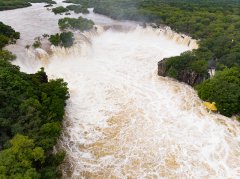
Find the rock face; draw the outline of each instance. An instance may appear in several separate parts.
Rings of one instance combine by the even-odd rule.
[[[165,57],[164,59],[158,62],[158,75],[160,76],[164,76],[165,78],[166,74],[166,64],[165,64],[167,59]]]
[[[204,77],[203,77],[195,72],[194,71],[184,70],[180,72],[179,75],[179,80],[188,84],[192,86],[199,84],[204,80]]]
[[[178,80],[182,82],[184,82],[192,86],[196,85],[200,83],[204,80],[204,77],[201,75],[191,70],[190,70],[184,69],[186,70],[182,70],[178,72]],[[159,76],[163,76],[163,77],[167,76],[166,65],[166,61],[169,59],[163,59],[163,60],[158,62],[158,74]]]

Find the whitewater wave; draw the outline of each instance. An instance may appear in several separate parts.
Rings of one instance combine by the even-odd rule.
[[[58,143],[58,149],[64,149],[67,153],[67,158],[62,167],[64,178],[175,178],[240,178],[240,149],[239,142],[240,130],[237,122],[217,114],[208,113],[192,88],[186,85],[167,78],[157,76],[157,62],[164,58],[177,55],[185,51],[197,48],[197,42],[189,37],[177,34],[168,29],[159,29],[139,27],[132,29],[118,31],[114,28],[98,28],[93,32],[76,35],[77,43],[70,49],[52,47],[52,54],[48,55],[38,49],[38,53],[46,55],[31,55],[31,62],[16,61],[23,71],[33,72],[43,65],[50,78],[63,78],[68,84],[71,96],[67,104],[63,131],[61,139]]]

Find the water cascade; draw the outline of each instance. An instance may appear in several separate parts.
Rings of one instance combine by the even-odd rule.
[[[57,21],[65,15],[54,15],[51,11],[47,11],[43,4],[33,4],[32,7],[0,12],[0,20],[9,25],[21,33],[21,38],[16,45],[11,45],[7,48],[17,55],[17,59],[13,63],[20,66],[21,70],[29,73],[33,73],[43,66],[50,79],[62,78],[67,82],[71,96],[67,103],[62,135],[56,147],[57,150],[64,149],[67,154],[65,163],[61,167],[64,178],[240,178],[240,130],[238,122],[220,115],[208,112],[202,104],[196,93],[191,87],[168,78],[158,77],[157,72],[157,62],[164,58],[177,55],[185,51],[197,48],[197,41],[183,34],[178,34],[167,27],[153,28],[149,26],[140,28],[137,22],[117,21],[95,13],[91,9],[89,14],[82,16],[95,22],[97,28],[87,33],[75,33],[75,43],[73,47],[68,49],[53,46],[49,49],[26,50],[25,46],[33,43],[33,39],[44,34],[54,34],[59,32]],[[55,6],[66,5],[62,0],[58,0]],[[71,14],[70,17],[78,17],[78,14]]]
[[[70,98],[67,105],[62,136],[58,143],[57,149],[64,149],[67,153],[67,159],[61,167],[65,178],[157,178],[161,177],[174,178],[240,178],[240,149],[239,142],[240,130],[237,122],[218,114],[210,113],[205,109],[195,92],[191,87],[167,78],[157,76],[157,61],[170,56],[178,55],[183,52],[197,47],[196,41],[168,30],[138,27],[127,31],[120,31],[113,28],[98,28],[86,34],[75,34],[77,42],[71,49],[52,47],[52,53],[48,57],[47,63],[42,59],[42,55],[32,58],[27,66],[20,60],[16,61],[23,71],[33,72],[43,65],[50,78],[63,78],[68,84],[70,91]]]

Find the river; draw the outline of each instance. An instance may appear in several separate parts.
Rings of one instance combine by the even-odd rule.
[[[176,55],[196,47],[194,39],[187,42],[179,40],[180,36],[171,32],[149,27],[143,28],[134,22],[124,21],[120,22],[92,12],[84,17],[91,19],[97,24],[98,30],[83,34],[79,34],[79,41],[69,50],[58,48],[53,49],[53,53],[45,58],[35,58],[24,48],[27,44],[32,43],[34,38],[45,33],[52,34],[59,32],[57,20],[66,15],[55,15],[42,6],[45,4],[35,4],[31,7],[0,12],[0,20],[9,25],[21,33],[21,38],[16,45],[12,45],[7,48],[17,54],[17,58],[13,63],[19,65],[22,71],[29,73],[35,72],[43,65],[50,79],[63,78],[68,84],[70,92],[70,98],[67,103],[64,121],[64,127],[61,138],[56,148],[65,150],[67,154],[66,161],[61,167],[63,174],[63,178],[240,178],[240,132],[239,123],[231,119],[218,114],[210,113],[205,109],[196,93],[190,86],[170,79],[157,76],[157,62],[164,58]],[[67,5],[59,0],[58,4]],[[113,28],[117,26],[123,27],[123,29]],[[79,16],[72,13],[72,17]]]

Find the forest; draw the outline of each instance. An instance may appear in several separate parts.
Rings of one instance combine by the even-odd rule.
[[[63,30],[70,29],[83,31],[87,31],[93,28],[94,24],[95,23],[91,20],[89,20],[85,18],[80,17],[78,18],[68,18],[66,17],[62,19],[59,19],[58,24],[60,29]]]
[[[60,33],[59,35],[59,33],[50,36],[49,41],[50,41],[52,45],[57,46],[61,46],[66,47],[64,48],[71,47],[73,45],[74,41],[74,36],[72,32],[64,32]]]
[[[60,7],[53,8],[52,11],[53,12],[55,13],[53,14],[59,14],[64,13],[70,11],[68,9],[62,6],[58,6]]]
[[[10,26],[0,23],[0,41],[1,45],[0,50],[0,178],[55,178],[61,176],[56,167],[64,160],[64,152],[59,152],[53,155],[53,148],[56,144],[57,140],[60,135],[62,127],[62,123],[66,101],[69,97],[67,85],[62,79],[49,80],[43,68],[34,74],[27,74],[20,71],[19,67],[11,64],[11,61],[17,57],[10,52],[2,48],[9,43],[13,43],[20,37],[19,33],[14,31]]]
[[[79,5],[70,5],[66,7],[68,9],[73,11],[78,14],[79,13],[88,14],[89,13],[89,9],[88,11],[87,7]]]
[[[109,16],[115,19],[122,20],[135,20],[135,21],[156,23],[158,25],[166,25],[171,27],[174,31],[188,35],[199,41],[199,48],[190,52],[184,53],[177,57],[172,57],[166,60],[166,75],[181,81],[183,73],[194,73],[201,77],[201,81],[197,83],[193,84],[202,99],[211,102],[215,102],[220,113],[229,116],[240,114],[240,82],[239,78],[240,54],[240,0],[231,0],[227,1],[221,0],[208,0],[204,1],[192,0],[171,0],[167,1],[161,0],[139,0],[135,1],[121,0],[106,0],[102,1],[94,0],[67,0],[64,2],[79,4],[94,8],[94,12]],[[211,79],[208,73],[209,63],[214,61],[214,65],[217,75]],[[234,79],[230,80],[227,74],[231,73],[235,71]],[[210,83],[212,88],[208,88]],[[206,83],[202,81],[207,80]],[[229,88],[231,85],[231,91]]]
[[[11,64],[11,61],[17,57],[10,52],[3,49],[6,45],[15,43],[20,37],[20,33],[16,31],[9,26],[0,22],[0,178],[60,178],[61,173],[57,168],[63,161],[65,154],[64,152],[53,153],[53,149],[61,133],[62,127],[62,123],[66,101],[69,97],[67,85],[62,79],[49,80],[42,67],[36,74],[28,74],[21,72],[19,67]],[[65,18],[59,20],[59,27],[63,30],[67,29],[88,30],[92,28],[94,24],[92,21],[82,18]],[[54,45],[57,46],[69,47],[73,45],[74,39],[73,32],[66,31],[59,34],[51,35],[48,40]],[[84,10],[84,7],[74,6],[68,7],[75,11]],[[40,41],[34,41],[33,48],[39,48],[41,45]],[[19,4],[14,2],[14,8],[17,8]]]
[[[26,7],[31,6],[31,3],[40,3],[42,2],[50,4],[56,4],[56,2],[52,0],[1,0],[0,3],[0,11],[5,10],[9,10],[13,9],[22,8]]]
[[[71,47],[74,43],[74,33],[68,30],[74,30],[87,31],[93,28],[94,24],[94,22],[92,21],[81,17],[77,18],[70,18],[64,17],[66,18],[59,19],[58,24],[60,29],[63,30],[64,30],[64,32],[58,33],[55,34],[50,36],[49,41],[52,45],[57,46],[59,46],[67,48]]]
[[[56,14],[60,14],[70,11],[72,11],[78,14],[80,13],[87,14],[89,13],[88,9],[84,6],[78,5],[70,5],[66,7],[66,8],[62,6],[59,6],[52,9],[52,13],[53,12]],[[45,6],[47,7],[50,5]]]

